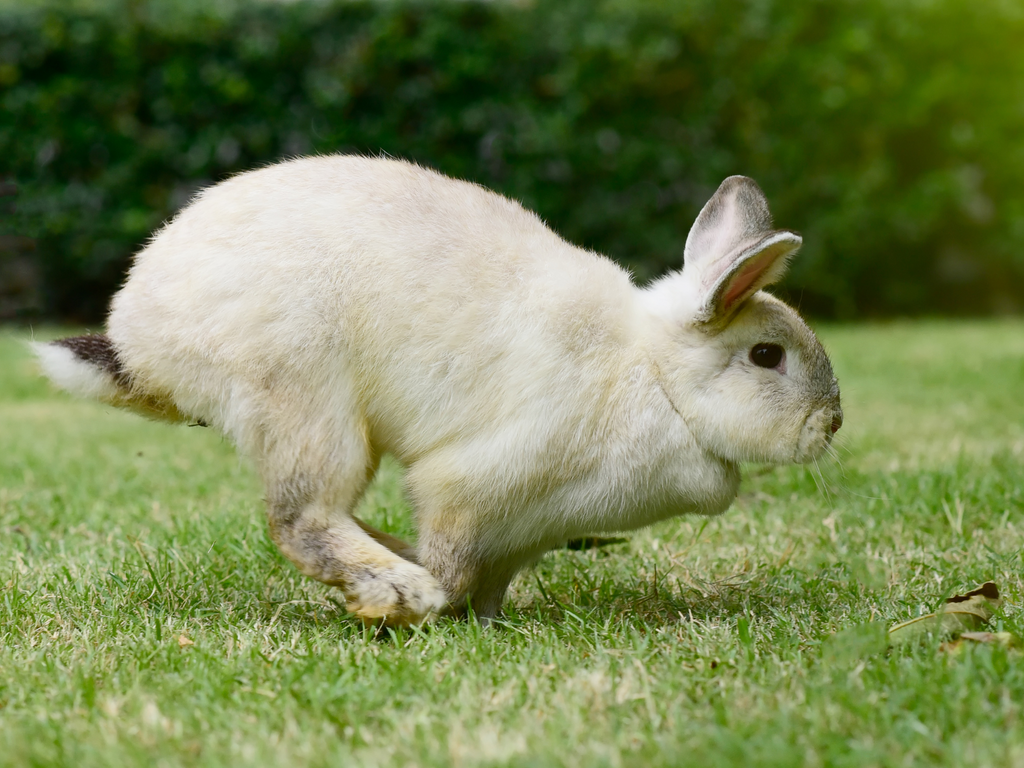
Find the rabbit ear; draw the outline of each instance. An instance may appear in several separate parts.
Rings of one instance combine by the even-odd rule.
[[[785,272],[788,259],[800,247],[802,240],[799,234],[785,230],[772,230],[771,219],[765,195],[753,180],[742,176],[733,176],[726,179],[699,214],[687,238],[684,253],[684,277],[695,285],[699,299],[698,322],[723,322],[752,294],[763,287],[778,281]]]

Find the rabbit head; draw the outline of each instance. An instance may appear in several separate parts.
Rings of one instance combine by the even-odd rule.
[[[796,232],[772,229],[766,198],[751,179],[734,176],[726,179],[699,215],[686,240],[683,271],[666,276],[647,289],[650,308],[662,319],[663,338],[655,355],[665,393],[703,449],[726,460],[777,463],[811,461],[824,451],[842,422],[838,383],[823,347],[794,309],[759,289],[782,278],[789,259],[803,242]]]

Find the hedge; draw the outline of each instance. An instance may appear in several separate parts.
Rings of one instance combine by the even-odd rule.
[[[736,172],[755,177],[766,191],[780,225],[803,231],[806,243],[784,288],[807,312],[826,317],[1020,311],[1024,294],[1024,88],[1024,4],[994,0],[753,0],[498,2],[402,2],[190,3],[155,1],[0,6],[0,178],[18,187],[3,216],[5,259],[28,242],[40,289],[21,314],[92,320],[102,315],[135,250],[200,187],[275,159],[314,152],[388,153],[496,188],[537,211],[566,238],[616,257],[642,281],[679,265],[688,226],[721,179]]]

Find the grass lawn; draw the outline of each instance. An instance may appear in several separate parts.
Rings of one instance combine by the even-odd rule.
[[[993,579],[1006,599],[992,626],[1024,633],[1024,321],[828,326],[821,333],[841,381],[846,424],[838,437],[840,459],[814,467],[749,468],[738,502],[719,519],[677,518],[601,551],[554,552],[515,582],[503,621],[490,629],[443,620],[427,632],[401,631],[378,639],[346,614],[331,591],[298,575],[267,539],[256,476],[226,442],[209,430],[166,426],[56,393],[39,378],[21,343],[26,332],[0,329],[0,765],[459,766],[765,766],[1024,766],[1024,652],[986,645],[943,654],[936,641],[884,653],[875,628],[929,611],[949,595]],[[408,535],[410,522],[396,467],[387,465],[362,505],[367,522]]]

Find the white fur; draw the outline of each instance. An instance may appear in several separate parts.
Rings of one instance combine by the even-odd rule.
[[[770,278],[762,275],[734,306],[715,308],[712,290],[739,273],[741,263],[772,248],[764,274],[777,278],[800,238],[764,230],[767,204],[750,215],[743,195],[761,195],[753,183],[734,176],[713,199],[688,242],[688,268],[642,290],[612,261],[564,242],[520,205],[477,187],[399,161],[333,156],[297,160],[244,174],[206,190],[140,253],[112,307],[107,331],[136,391],[225,432],[256,459],[267,484],[275,540],[306,574],[340,584],[310,553],[309,541],[275,524],[275,489],[314,488],[301,516],[335,532],[338,553],[350,542],[364,559],[380,554],[399,588],[417,581],[375,541],[339,533],[383,452],[403,462],[420,529],[418,603],[406,621],[418,620],[443,606],[435,577],[454,603],[476,594],[478,611],[493,613],[510,575],[544,551],[582,534],[633,529],[679,513],[719,514],[737,494],[739,461],[804,461],[824,449],[839,400],[825,354],[803,349],[818,344],[790,308],[755,290]],[[787,374],[755,368],[747,355],[766,330],[770,341],[787,345]],[[82,367],[51,346],[41,352],[55,380],[85,394],[87,387],[61,373]],[[365,618],[385,615],[395,607],[366,606],[368,590],[342,585]],[[88,393],[103,399],[107,383],[94,378]],[[827,378],[832,394],[809,385]]]

